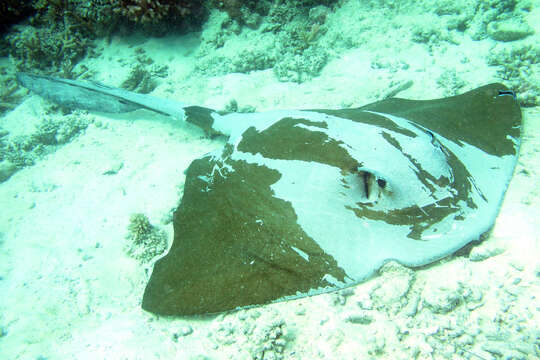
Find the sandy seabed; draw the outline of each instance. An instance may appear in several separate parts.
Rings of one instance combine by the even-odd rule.
[[[522,146],[517,167],[495,226],[489,238],[472,250],[471,257],[452,257],[415,271],[399,266],[388,266],[376,277],[356,287],[338,292],[210,317],[162,318],[142,311],[140,304],[149,269],[127,256],[124,249],[130,214],[144,213],[172,239],[172,224],[167,221],[181,198],[185,171],[192,160],[223,145],[223,140],[209,140],[201,130],[143,110],[124,115],[80,114],[91,122],[86,132],[29,168],[25,168],[0,185],[0,359],[464,359],[533,359],[539,357],[540,331],[540,181],[540,108],[523,108]],[[102,56],[81,62],[95,72],[95,80],[117,87],[135,63],[135,49],[142,48],[157,64],[168,65],[169,71],[153,94],[222,110],[232,98],[242,106],[251,105],[259,111],[281,108],[336,108],[362,105],[375,100],[391,87],[392,81],[414,81],[411,87],[399,93],[400,98],[425,99],[448,95],[435,79],[450,68],[455,69],[466,83],[461,92],[498,80],[485,59],[494,40],[472,41],[464,34],[457,43],[431,48],[411,41],[407,35],[406,17],[394,20],[380,18],[383,24],[399,23],[391,34],[383,32],[364,46],[342,52],[327,64],[320,76],[300,84],[278,82],[271,70],[209,77],[193,71],[200,34],[150,39],[140,37],[112,38],[112,43],[98,42]],[[49,103],[32,94],[20,106],[0,119],[2,126],[10,131],[23,133],[39,122]],[[404,70],[370,67],[373,60],[409,64]],[[237,40],[235,47],[250,47],[250,36]],[[346,5],[334,17],[352,16]],[[535,7],[530,18],[540,18]]]

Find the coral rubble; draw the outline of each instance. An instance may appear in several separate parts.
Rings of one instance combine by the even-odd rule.
[[[141,213],[136,213],[131,215],[126,238],[128,242],[125,247],[125,250],[127,254],[143,263],[150,262],[154,257],[162,254],[167,248],[167,238],[165,232],[151,224],[147,216]]]
[[[201,5],[201,1],[189,1],[167,0],[114,0],[113,3],[115,7],[114,11],[121,14],[130,20],[136,22],[158,22],[169,17],[174,17],[183,18],[189,16],[198,11]]]

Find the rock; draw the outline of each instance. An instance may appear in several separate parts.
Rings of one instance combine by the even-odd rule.
[[[122,161],[113,161],[106,166],[102,173],[104,175],[115,175],[123,168],[124,164]]]
[[[517,18],[512,18],[510,19],[490,22],[487,27],[488,36],[495,40],[500,41],[506,42],[518,40],[522,39],[534,33],[534,31],[524,20]]]
[[[447,289],[439,289],[441,290],[431,293],[424,297],[424,305],[429,308],[433,312],[439,314],[445,314],[455,309],[461,302],[461,297],[458,292]]]
[[[361,324],[365,325],[369,324],[373,321],[373,317],[367,312],[354,312],[356,313],[351,313],[347,315],[344,317],[344,321],[347,322],[354,324]]]
[[[358,307],[364,310],[372,310],[373,308],[373,302],[367,293],[366,296],[358,299],[357,302]]]
[[[178,329],[177,334],[181,336],[185,336],[189,335],[193,333],[193,331],[192,327],[188,325],[184,325]]]
[[[511,359],[522,360],[527,360],[528,358],[526,355],[512,349],[511,344],[499,342],[490,341],[482,345],[482,349],[487,352],[499,358]]]
[[[484,305],[483,296],[482,290],[478,288],[474,287],[470,288],[463,291],[462,295],[466,304],[467,309],[470,311],[474,310]]]
[[[432,283],[428,283],[424,289],[422,295],[423,305],[434,313],[437,314],[445,314],[452,311],[463,302],[462,290],[458,282],[449,280],[442,283],[433,281]]]
[[[5,181],[9,179],[17,170],[17,168],[14,164],[7,160],[5,160],[0,162],[0,183]]]
[[[444,89],[445,96],[452,96],[458,94],[461,89],[468,84],[462,79],[460,77],[458,73],[455,69],[446,69],[439,77],[437,80],[437,84]]]
[[[482,261],[488,258],[502,254],[505,250],[504,248],[487,243],[482,243],[481,245],[474,247],[471,251],[469,255],[469,261]]]
[[[412,294],[409,296],[409,300],[407,304],[404,308],[404,314],[409,317],[414,317],[416,314],[418,310],[418,306],[420,302],[420,295],[415,293],[416,294]]]
[[[346,289],[333,293],[332,300],[334,304],[335,305],[345,305],[348,297],[354,295],[354,289],[352,288],[346,288]]]
[[[295,314],[299,316],[302,316],[306,314],[306,310],[305,307],[301,306],[298,306],[295,310]]]
[[[406,296],[414,281],[414,272],[396,262],[392,261],[384,265],[379,271],[381,275],[380,281],[378,281],[378,285],[374,288],[370,294],[371,298],[376,308],[385,308],[395,313],[397,313],[407,302],[407,298]]]
[[[513,260],[508,264],[518,271],[523,271],[525,267],[523,263],[521,261],[515,260]]]
[[[535,266],[534,273],[534,274],[536,277],[540,277],[540,263],[539,263]]]
[[[413,82],[410,78],[409,80],[406,80],[398,81],[390,86],[390,88],[383,93],[382,98],[385,99],[394,97],[399,93],[410,88],[413,84]]]
[[[259,326],[258,325],[250,339],[251,347],[249,351],[253,359],[272,359],[279,360],[284,359],[284,350],[290,338],[291,333],[288,333],[284,319],[277,318],[269,323]]]
[[[474,339],[471,335],[467,334],[464,334],[455,340],[455,344],[459,346],[460,347],[465,347],[465,346],[474,344]]]
[[[233,344],[237,342],[237,330],[238,324],[232,320],[228,321],[218,322],[213,330],[214,330],[213,334],[213,338],[215,342],[221,345],[229,345]]]
[[[385,334],[380,334],[376,333],[378,334],[374,334],[374,336],[369,339],[367,346],[368,350],[368,354],[373,355],[379,355],[383,354],[386,345],[386,341],[384,335]]]

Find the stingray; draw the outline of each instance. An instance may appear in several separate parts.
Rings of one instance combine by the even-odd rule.
[[[319,294],[353,286],[372,276],[388,261],[396,261],[407,267],[423,266],[450,255],[472,242],[480,240],[493,226],[517,160],[520,141],[521,111],[513,93],[502,84],[490,84],[456,96],[432,100],[387,99],[357,108],[297,110],[221,114],[211,109],[134,93],[98,84],[20,73],[18,77],[20,83],[44,97],[67,107],[109,112],[126,112],[143,108],[175,117],[196,125],[211,134],[223,134],[229,138],[224,147],[194,160],[187,169],[183,197],[174,214],[174,241],[168,253],[156,262],[142,299],[143,310],[162,315],[190,315],[215,313]]]

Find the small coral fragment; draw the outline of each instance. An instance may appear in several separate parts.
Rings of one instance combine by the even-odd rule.
[[[125,245],[125,250],[127,254],[143,263],[150,262],[154,257],[162,254],[167,248],[167,238],[165,232],[151,224],[147,216],[141,213],[136,213],[131,215],[126,238],[129,242]]]

